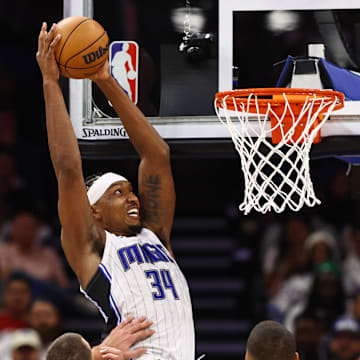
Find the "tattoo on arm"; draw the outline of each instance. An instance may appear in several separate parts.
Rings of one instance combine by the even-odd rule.
[[[161,189],[160,182],[160,175],[144,175],[143,177],[144,193],[146,201],[146,220],[152,223],[156,224],[160,224],[160,208],[159,204],[160,190]]]

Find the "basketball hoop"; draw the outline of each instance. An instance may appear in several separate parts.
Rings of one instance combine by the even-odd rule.
[[[310,207],[320,203],[314,192],[310,175],[309,156],[312,144],[320,141],[320,128],[334,110],[338,110],[344,106],[344,97],[342,93],[330,90],[284,88],[261,88],[253,89],[236,90],[217,93],[214,102],[215,110],[220,121],[227,126],[236,149],[240,156],[245,183],[244,199],[238,208],[247,215],[252,209],[264,213],[273,210],[279,213],[287,206],[294,211],[299,211],[305,204]]]

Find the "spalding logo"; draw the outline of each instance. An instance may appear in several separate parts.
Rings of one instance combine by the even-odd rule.
[[[92,52],[82,56],[86,64],[90,64],[100,58],[107,54],[108,48],[108,46],[104,48],[105,47],[100,46],[98,49]]]

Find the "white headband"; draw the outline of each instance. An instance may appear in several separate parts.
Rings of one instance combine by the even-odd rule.
[[[114,183],[118,181],[128,181],[126,178],[120,175],[110,172],[104,174],[99,178],[92,184],[87,192],[88,197],[90,204],[91,205],[95,204],[102,196],[109,187]]]

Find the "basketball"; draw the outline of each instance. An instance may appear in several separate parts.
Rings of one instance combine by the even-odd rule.
[[[69,78],[83,79],[94,73],[103,65],[107,58],[108,54],[108,47],[109,39],[107,34],[103,27],[95,20],[87,17],[79,16],[71,16],[64,19],[57,23],[56,35],[61,33],[61,38],[55,52],[55,57],[62,75]]]

